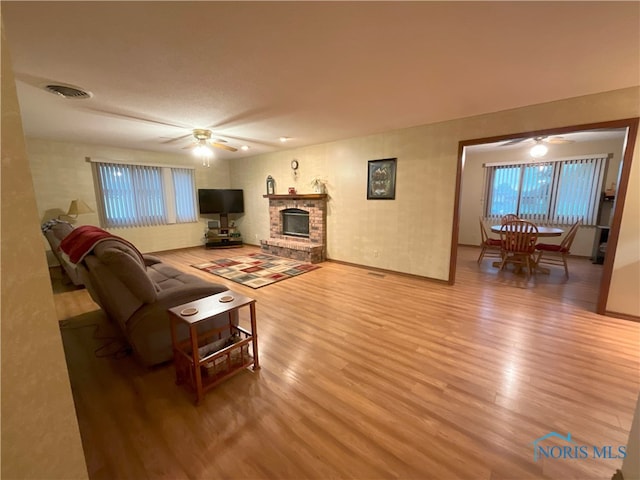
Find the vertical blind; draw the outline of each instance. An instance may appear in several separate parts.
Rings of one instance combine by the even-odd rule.
[[[605,158],[590,159],[576,160],[562,163],[560,170],[558,192],[555,203],[553,220],[559,224],[572,224],[581,219],[586,225],[596,225],[599,201],[603,183],[606,163]]]
[[[191,169],[183,169],[171,168],[176,204],[176,219],[178,223],[197,221],[195,194],[194,196],[195,186],[194,171]]]
[[[585,225],[596,225],[600,193],[603,185],[607,156],[598,156],[546,162],[494,165],[485,166],[485,216],[494,222],[505,214],[517,214],[520,218],[540,224],[571,225],[580,219]]]
[[[111,227],[151,226],[179,222],[177,223],[197,221],[195,203],[195,186],[193,170],[188,169],[141,165],[131,165],[115,163],[95,162],[94,166],[100,202],[99,205],[103,226]],[[171,175],[163,175],[167,170],[171,170]]]

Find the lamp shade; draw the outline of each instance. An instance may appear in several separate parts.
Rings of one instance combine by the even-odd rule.
[[[84,201],[80,200],[72,200],[69,207],[67,214],[69,216],[76,216],[80,214],[93,213],[93,211]]]

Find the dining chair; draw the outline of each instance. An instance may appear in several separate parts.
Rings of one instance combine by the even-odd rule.
[[[481,234],[481,251],[477,263],[480,264],[482,260],[485,255],[490,256],[501,257],[501,243],[500,239],[490,237],[483,222],[482,217],[479,217],[480,228]]]
[[[500,234],[502,261],[500,267],[501,271],[508,262],[521,267],[523,266],[527,268],[527,277],[533,272],[536,265],[534,256],[538,233],[537,227],[533,224],[529,222],[521,220],[516,220],[505,223],[501,228]]]
[[[501,217],[501,224],[503,225],[507,223],[508,222],[513,221],[520,220],[518,216],[514,214],[506,214]]]
[[[567,258],[570,254],[570,249],[582,220],[580,220],[573,224],[560,244],[554,244],[538,243],[535,248],[539,252],[536,259],[536,266],[542,263],[542,264],[564,266],[565,272],[565,277],[569,277]]]

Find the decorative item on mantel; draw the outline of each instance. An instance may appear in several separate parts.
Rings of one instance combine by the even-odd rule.
[[[289,187],[288,189],[288,193],[291,195],[295,195],[297,193],[295,187]]]
[[[310,183],[314,190],[314,193],[318,193],[322,194],[327,192],[326,191],[327,180],[319,177],[314,177],[314,178]]]
[[[266,180],[267,195],[274,195],[275,193],[275,182],[274,178],[270,175],[269,175]]]

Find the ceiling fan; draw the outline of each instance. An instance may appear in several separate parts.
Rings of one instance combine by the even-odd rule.
[[[189,137],[193,137],[193,144],[182,149],[189,149],[194,148],[200,145],[207,145],[233,152],[236,152],[238,149],[229,145],[226,145],[227,141],[219,138],[213,139],[213,132],[209,129],[193,129],[190,133],[166,140],[160,143],[169,144],[183,140]],[[103,114],[133,120],[142,121],[148,123],[155,124],[183,129],[188,128],[183,125],[173,123],[161,120],[149,118],[136,114],[125,112],[110,111],[96,108],[86,108],[89,110]]]
[[[546,136],[536,136],[538,137],[525,138],[521,138],[512,140],[505,142],[500,145],[501,147],[513,145],[524,142],[528,142],[534,144],[546,143],[549,144],[562,144],[573,143],[576,141],[572,140],[566,139],[560,136],[552,136],[554,137]]]
[[[209,146],[222,149],[233,152],[235,152],[239,149],[226,144],[226,140],[220,139],[212,139],[212,131],[208,129],[194,129],[192,133],[162,143],[171,143],[188,137],[192,135],[193,137],[193,144],[182,148],[185,149],[189,149],[202,147],[206,148]]]
[[[211,158],[213,157],[213,151],[211,147],[218,148],[233,152],[237,152],[237,148],[226,145],[226,141],[221,139],[212,139],[212,131],[208,129],[194,129],[192,134],[185,135],[162,143],[171,143],[193,135],[193,143],[183,148],[184,149],[193,149],[193,154],[198,158],[202,159],[203,165],[209,167]]]

